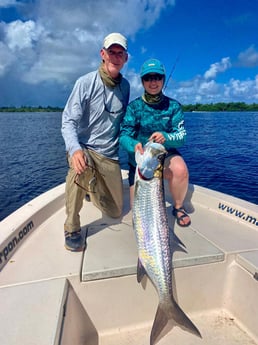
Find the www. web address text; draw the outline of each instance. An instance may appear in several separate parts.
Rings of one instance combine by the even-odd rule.
[[[235,216],[236,217],[247,222],[256,226],[258,226],[258,221],[256,217],[250,215],[231,207],[224,204],[220,202],[219,201],[218,207],[219,209],[228,213]]]

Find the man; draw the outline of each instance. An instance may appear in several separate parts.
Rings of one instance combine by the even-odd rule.
[[[112,33],[105,37],[100,54],[102,61],[98,70],[88,73],[77,80],[63,112],[62,121],[62,133],[65,143],[68,156],[69,168],[66,180],[66,211],[67,217],[64,224],[65,236],[65,248],[71,251],[81,251],[85,249],[85,244],[81,232],[80,218],[79,213],[82,207],[85,195],[89,195],[93,203],[105,213],[112,217],[120,217],[123,205],[122,180],[118,154],[120,124],[129,100],[130,87],[128,81],[119,73],[128,59],[126,38],[119,33]]]

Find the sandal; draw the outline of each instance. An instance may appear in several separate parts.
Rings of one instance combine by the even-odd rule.
[[[186,212],[183,207],[176,209],[178,208],[173,207],[173,209],[172,213],[175,218],[176,218],[177,222],[178,225],[182,227],[186,227],[190,225],[191,224],[191,220],[190,219],[188,223],[184,223],[182,222],[184,218],[188,217],[190,218],[188,214]],[[178,213],[182,213],[182,215],[180,216],[178,216]]]

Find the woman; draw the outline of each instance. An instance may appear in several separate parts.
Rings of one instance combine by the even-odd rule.
[[[145,62],[141,68],[140,75],[144,90],[144,94],[133,101],[128,105],[125,116],[121,124],[120,143],[123,148],[128,152],[129,162],[129,176],[130,194],[131,206],[133,201],[135,166],[136,168],[135,155],[135,151],[143,152],[143,147],[148,141],[152,140],[163,145],[168,152],[165,162],[164,169],[164,178],[168,180],[169,188],[174,202],[173,209],[173,213],[179,226],[185,227],[190,225],[191,221],[189,216],[184,209],[183,204],[188,188],[188,184],[189,176],[187,166],[181,155],[177,149],[184,144],[186,136],[186,131],[184,127],[184,115],[180,104],[175,100],[164,95],[162,91],[165,81],[165,69],[163,64],[157,59],[150,59]]]

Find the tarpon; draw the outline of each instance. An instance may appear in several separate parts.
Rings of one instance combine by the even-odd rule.
[[[150,345],[154,344],[164,336],[162,333],[167,324],[171,327],[178,326],[200,337],[200,332],[175,301],[173,294],[172,283],[172,249],[170,243],[170,233],[165,204],[163,177],[163,167],[166,151],[163,145],[149,141],[144,147],[144,154],[136,153],[136,161],[137,165],[135,179],[135,184],[133,208],[133,223],[138,249],[138,256],[137,279],[139,283],[145,274],[149,277],[156,289],[159,297],[159,303],[151,332],[150,341]]]

